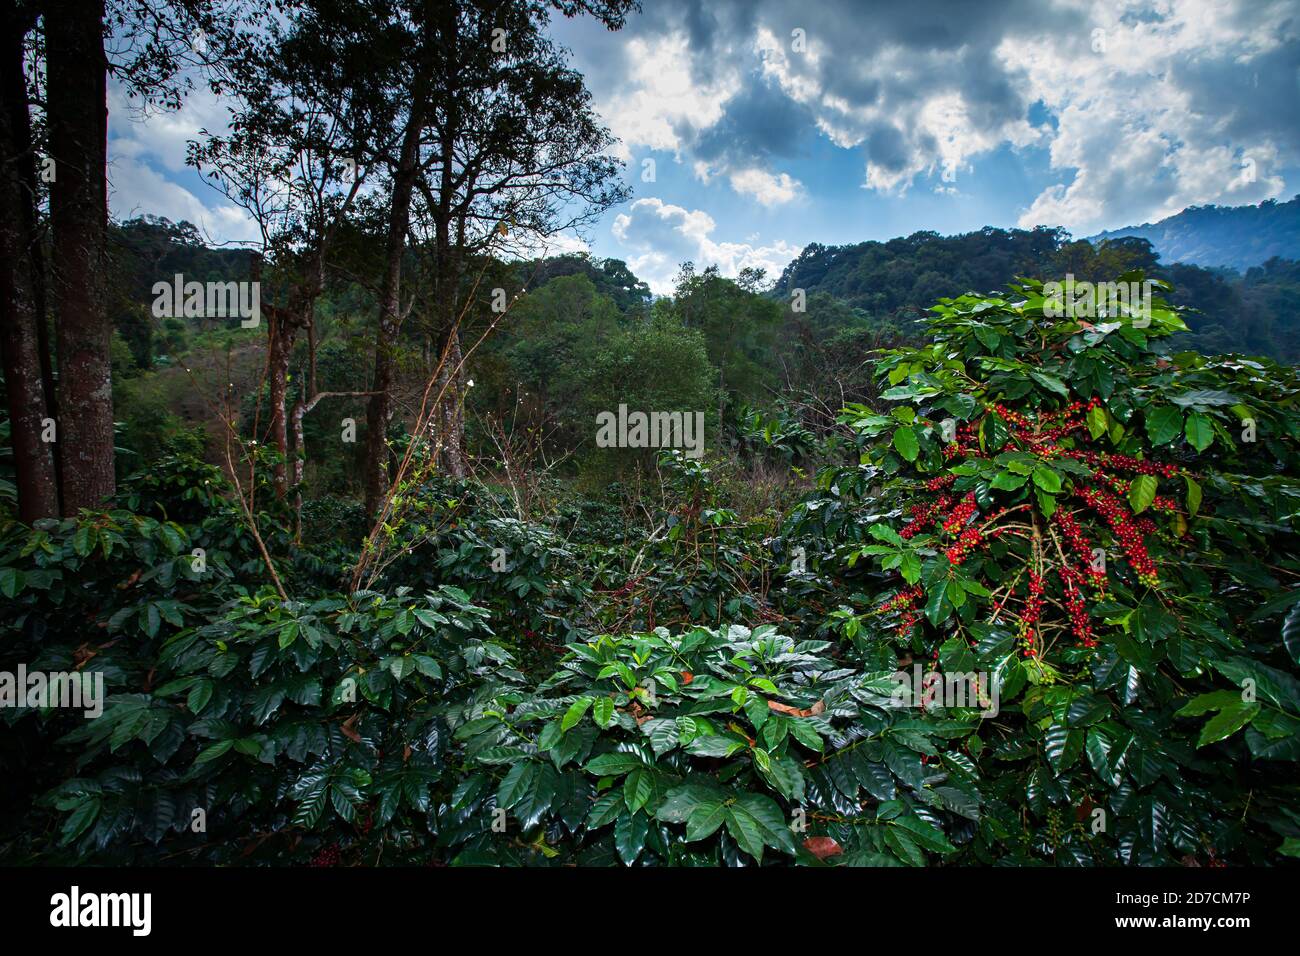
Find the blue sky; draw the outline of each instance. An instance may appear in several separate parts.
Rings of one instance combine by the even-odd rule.
[[[581,235],[561,237],[550,247],[622,258],[662,293],[685,258],[733,274],[748,264],[777,273],[806,243],[841,244],[931,230],[946,234],[992,226],[1062,225],[1076,235],[1161,219],[1191,205],[1252,203],[1300,192],[1300,0],[1160,0],[1156,1],[1010,0],[1001,3],[745,0],[646,0],[624,30],[613,34],[590,20],[557,18],[552,31],[585,77],[598,112],[617,137],[634,197]],[[249,238],[243,216],[184,167],[184,143],[201,129],[224,127],[224,107],[197,93],[179,114],[132,121],[118,102],[109,112],[114,216],[148,213],[191,219],[217,242]],[[644,181],[645,160],[654,160],[654,181]]]

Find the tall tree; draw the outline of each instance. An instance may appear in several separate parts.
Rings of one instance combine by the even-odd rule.
[[[561,232],[590,223],[607,208],[626,199],[629,191],[618,180],[621,165],[607,153],[614,140],[593,111],[582,76],[568,66],[566,53],[548,37],[547,25],[554,8],[568,16],[590,13],[612,30],[621,27],[632,4],[615,0],[578,3],[488,2],[464,3],[458,11],[442,7],[434,22],[439,59],[433,72],[429,126],[437,152],[437,168],[421,181],[425,217],[431,225],[435,300],[434,333],[447,359],[442,370],[447,381],[440,413],[440,445],[443,471],[459,477],[465,473],[464,412],[465,373],[461,344],[461,315],[477,284],[465,273],[470,263],[487,255],[525,255]]]
[[[25,70],[26,38],[36,25],[35,7],[6,0],[0,14],[11,26],[0,49],[0,340],[10,419],[20,518],[27,522],[59,514],[54,444],[45,440],[45,423],[51,419],[48,349],[42,335],[45,325],[40,247],[36,228],[37,186]]]
[[[50,187],[50,213],[53,235],[51,268],[57,336],[60,417],[58,439],[61,446],[63,514],[76,515],[81,508],[94,508],[115,491],[111,368],[109,358],[110,329],[106,306],[107,191],[106,176],[107,109],[106,104],[107,63],[103,45],[105,8],[103,0],[77,0],[44,17],[50,155],[54,163],[54,179]]]
[[[217,0],[116,0],[74,0],[70,3],[43,5],[48,151],[54,174],[48,198],[52,231],[51,284],[56,327],[59,460],[63,514],[75,515],[79,509],[97,507],[115,490],[111,364],[109,354],[111,331],[107,308],[107,80],[110,69],[132,99],[176,108],[192,81],[183,69],[219,58],[240,0],[220,4]]]
[[[549,39],[546,28],[553,10],[571,16],[586,12],[616,30],[634,5],[628,0],[459,0],[449,3],[408,2],[392,4],[391,22],[403,35],[388,47],[400,56],[404,69],[389,71],[390,96],[407,105],[400,115],[402,149],[372,158],[388,167],[392,184],[386,281],[379,308],[374,395],[368,411],[367,506],[374,512],[388,484],[386,431],[393,412],[392,386],[402,313],[401,276],[408,230],[417,234],[416,249],[430,278],[432,308],[422,318],[441,355],[437,392],[442,396],[436,440],[445,473],[464,474],[463,417],[464,367],[460,325],[471,294],[481,291],[466,270],[486,256],[529,253],[559,232],[593,221],[603,210],[628,196],[618,178],[620,164],[606,153],[613,141],[592,110],[581,75],[567,67],[565,53]]]
[[[314,375],[301,384],[291,413],[289,399],[290,369],[298,339],[305,333],[309,343],[308,366],[314,370],[315,306],[325,287],[327,258],[333,238],[350,211],[365,177],[355,162],[354,138],[365,111],[357,101],[357,73],[366,66],[355,58],[349,66],[322,59],[314,34],[320,23],[300,14],[269,23],[255,42],[238,43],[227,63],[215,67],[232,99],[230,131],[191,145],[189,161],[235,204],[245,209],[261,232],[261,248],[254,280],[262,284],[262,314],[267,319],[268,351],[266,375],[269,395],[271,439],[280,456],[273,469],[273,486],[282,498],[302,479],[301,418],[315,401]],[[272,268],[280,295],[270,295],[261,268],[264,258]],[[291,428],[298,437],[291,443]]]
[[[387,431],[395,410],[402,326],[415,301],[405,276],[414,261],[428,281],[432,306],[421,311],[422,332],[436,343],[441,357],[438,443],[446,472],[463,474],[463,366],[458,323],[468,304],[467,265],[484,256],[533,251],[542,239],[588,221],[628,194],[616,180],[620,165],[605,153],[613,140],[594,115],[580,75],[571,70],[544,30],[553,11],[592,14],[612,29],[621,26],[631,0],[359,0],[306,0],[297,10],[319,48],[307,59],[320,63],[364,63],[369,77],[356,125],[366,133],[355,137],[356,159],[382,187],[385,209],[377,308],[372,393],[367,410],[365,502],[373,513],[389,488]],[[342,96],[344,76],[321,72],[318,89]]]
[[[710,266],[697,274],[693,262],[683,264],[677,278],[673,308],[686,327],[703,331],[711,362],[719,369],[719,387],[727,394],[750,399],[759,398],[772,375],[766,364],[773,352],[782,317],[782,305],[760,292],[766,282],[763,270],[743,269],[736,281],[720,276],[717,266]]]
[[[330,147],[334,158],[343,157],[375,183],[375,194],[365,198],[368,209],[380,209],[379,256],[368,250],[359,253],[379,273],[374,368],[367,413],[366,455],[363,482],[366,501],[374,505],[387,489],[387,426],[392,416],[398,334],[406,310],[402,299],[403,267],[407,252],[412,200],[421,161],[423,92],[420,61],[410,51],[423,47],[421,25],[400,3],[386,0],[305,0],[287,10],[291,49],[298,74],[309,79],[313,100],[340,122],[340,141]]]
[[[413,111],[408,118],[392,177],[382,282],[377,323],[374,373],[371,396],[367,408],[367,433],[366,468],[363,483],[366,507],[373,514],[388,488],[388,463],[387,430],[393,411],[397,341],[403,314],[401,295],[402,270],[410,221],[410,212],[418,170],[420,129],[418,112]]]

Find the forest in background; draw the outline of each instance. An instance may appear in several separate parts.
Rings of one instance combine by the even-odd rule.
[[[775,278],[751,271],[733,280],[684,263],[672,295],[656,299],[623,262],[576,255],[494,264],[514,305],[466,366],[477,390],[466,393],[470,457],[525,456],[528,472],[544,471],[568,480],[584,474],[592,490],[617,477],[594,445],[594,415],[623,401],[639,408],[708,407],[716,436],[733,449],[752,439],[755,423],[782,422],[784,428],[825,434],[842,403],[873,398],[870,353],[881,346],[919,340],[928,302],[974,290],[996,290],[1021,275],[1066,275],[1096,282],[1136,268],[1173,284],[1172,302],[1186,307],[1188,330],[1175,338],[1176,345],[1210,355],[1237,352],[1289,363],[1300,359],[1300,337],[1291,303],[1300,287],[1300,263],[1275,258],[1244,273],[1161,261],[1146,240],[1073,241],[1061,230],[986,230],[951,238],[924,232],[893,240],[838,247],[809,246]],[[179,441],[219,463],[220,428],[201,398],[212,382],[192,376],[195,368],[223,374],[230,349],[232,371],[249,383],[259,373],[260,353],[236,347],[250,336],[220,319],[154,318],[148,310],[156,277],[179,273],[204,281],[242,280],[251,275],[248,252],[207,248],[193,226],[145,217],[111,227],[113,366],[123,471],[138,470]],[[365,393],[372,373],[364,329],[375,303],[364,287],[343,277],[324,288],[317,309],[317,373],[325,392]],[[357,497],[364,433],[363,398],[328,398],[304,423],[306,446],[331,448],[323,460],[307,458],[308,497]],[[430,356],[427,338],[417,330],[403,338],[406,403],[419,387]],[[629,393],[627,372],[653,361],[656,348],[677,354],[668,374]],[[308,344],[300,341],[291,360],[290,404],[307,399]],[[332,437],[346,417],[357,417],[361,440],[351,448]],[[795,289],[804,289],[807,310],[795,313],[788,305]],[[409,424],[400,418],[394,425],[398,439]],[[252,402],[243,411],[251,428]]]

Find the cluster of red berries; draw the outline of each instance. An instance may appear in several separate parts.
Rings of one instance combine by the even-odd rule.
[[[985,535],[978,527],[972,526],[963,530],[956,541],[945,552],[948,561],[954,565],[961,565],[974,550],[984,543]]]
[[[1059,441],[1072,432],[1085,428],[1086,422],[1082,416],[1101,403],[1095,396],[1087,404],[1076,401],[1060,411],[1041,413],[1036,426],[1025,415],[1013,411],[1000,404],[992,405],[993,411],[1008,424],[1016,441],[1009,441],[1003,446],[1002,451],[1014,451],[1017,447],[1016,442],[1031,449],[1041,457],[1049,459],[1069,454],[1059,446]],[[1053,422],[1058,422],[1050,427],[1043,426]]]
[[[1101,482],[1110,488],[1121,502],[1128,497],[1132,486],[1132,482],[1113,475],[1102,473],[1100,477]],[[1152,502],[1152,509],[1164,512],[1170,512],[1177,511],[1177,505],[1174,500],[1165,496],[1156,495]],[[1131,518],[1138,531],[1143,535],[1149,535],[1155,533],[1157,529],[1154,523],[1147,516],[1135,517]]]
[[[974,423],[966,423],[958,426],[955,432],[954,439],[943,447],[943,455],[946,461],[956,457],[971,455],[977,446],[976,437],[978,425]]]
[[[923,592],[920,586],[912,586],[899,592],[877,608],[877,613],[882,614],[896,611],[900,611],[900,620],[895,632],[901,637],[907,636],[918,619],[918,615],[915,608],[917,602],[922,599]]]
[[[1152,509],[1159,512],[1166,513],[1173,513],[1178,511],[1178,505],[1176,501],[1169,497],[1161,495],[1156,495],[1152,502]]]
[[[975,495],[972,491],[966,495],[956,507],[948,514],[942,525],[944,531],[950,533],[956,533],[965,527],[977,513],[978,509]]]
[[[921,531],[934,520],[938,513],[949,507],[951,500],[948,495],[942,495],[929,505],[914,505],[910,511],[912,519],[900,532],[900,536],[905,540],[909,540]]]
[[[1143,535],[1154,529],[1154,524],[1148,519],[1136,519],[1120,502],[1115,496],[1099,489],[1085,488],[1077,492],[1108,524],[1127,557],[1140,582],[1150,587],[1158,586],[1158,578],[1155,566],[1147,551]]]
[[[877,609],[877,613],[886,613],[890,611],[913,606],[922,595],[922,589],[918,586],[913,586],[900,591],[880,605]]]
[[[341,861],[341,852],[337,844],[331,844],[319,850],[311,860],[309,865],[313,867],[331,867],[339,865]]]
[[[1059,419],[1059,424],[1041,431],[1033,436],[1019,436],[1035,444],[1043,444],[1051,446],[1058,455],[1061,450],[1054,444],[1070,433],[1086,427],[1085,415],[1100,404],[1100,400],[1094,397],[1086,404],[1075,401],[1064,409],[1054,413],[1045,413],[1039,417],[1040,426],[1045,423]]]
[[[995,403],[992,407],[995,413],[1008,424],[1014,427],[1024,429],[1031,429],[1031,424],[1026,416],[1014,411],[999,403]]]
[[[1058,508],[1054,514],[1053,519],[1060,530],[1070,549],[1080,561],[1080,572],[1090,580],[1094,586],[1100,589],[1104,588],[1107,580],[1105,571],[1100,568],[1094,567],[1092,562],[1093,550],[1091,543],[1081,529],[1073,513],[1065,508]]]
[[[1041,422],[1051,421],[1058,418],[1065,419],[1080,415],[1086,414],[1101,404],[1099,397],[1094,396],[1086,403],[1075,400],[1064,408],[1055,412],[1048,412],[1039,416]]]
[[[1067,452],[1069,457],[1083,462],[1097,469],[1106,469],[1167,478],[1175,477],[1180,471],[1176,465],[1148,461],[1125,455],[1081,450]]]
[[[1087,401],[1073,401],[1059,410],[1029,416],[996,402],[988,408],[1006,424],[1010,435],[1000,452],[1028,451],[1043,459],[1072,459],[1090,466],[1096,474],[1092,486],[1075,490],[1084,503],[1104,520],[1140,582],[1152,588],[1158,585],[1157,569],[1146,548],[1146,538],[1159,530],[1149,515],[1134,515],[1125,501],[1133,482],[1115,473],[1171,479],[1184,472],[1179,466],[1123,455],[1067,447],[1088,442],[1088,414],[1103,405],[1095,396]],[[982,519],[974,492],[960,497],[948,493],[958,477],[950,473],[926,479],[923,490],[937,496],[932,502],[911,506],[910,518],[899,534],[908,540],[932,528],[951,537],[944,553],[951,565],[962,565],[978,550],[1004,534],[1020,535],[1017,530],[994,527],[1006,507]],[[1066,544],[1066,558],[1057,569],[1072,633],[1081,647],[1096,648],[1085,591],[1089,585],[1103,594],[1108,583],[1106,570],[1093,565],[1094,544],[1083,530],[1078,513],[1060,505],[1051,517]],[[1042,652],[1040,620],[1044,604],[1044,575],[1031,570],[1018,629],[1025,657],[1039,657]],[[998,453],[996,449],[981,450],[978,439],[981,421],[959,424],[951,441],[942,449],[945,460],[963,457],[987,458]],[[924,602],[924,589],[913,586],[897,593],[877,610],[900,612],[899,635],[907,635],[919,619],[918,607]],[[1155,495],[1150,514],[1179,512],[1178,502],[1169,496]],[[997,605],[995,615],[1008,600],[1016,600],[1014,590]],[[1068,437],[1082,431],[1081,439]]]
[[[1042,577],[1036,571],[1030,570],[1027,598],[1021,615],[1020,636],[1025,645],[1023,652],[1024,656],[1029,657],[1037,656],[1038,652],[1036,644],[1036,626],[1041,613],[1044,583]]]
[[[1085,647],[1091,648],[1098,645],[1093,636],[1085,599],[1081,590],[1082,577],[1077,570],[1063,564],[1058,571],[1064,590],[1066,608],[1071,620],[1072,631],[1080,644]]]

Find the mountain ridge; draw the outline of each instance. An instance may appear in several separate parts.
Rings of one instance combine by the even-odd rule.
[[[1165,263],[1178,262],[1210,268],[1227,267],[1243,273],[1274,258],[1300,259],[1300,198],[1300,194],[1281,204],[1272,198],[1255,205],[1233,206],[1192,206],[1162,220],[1101,232],[1085,238],[1092,243],[1134,237],[1147,239]]]

